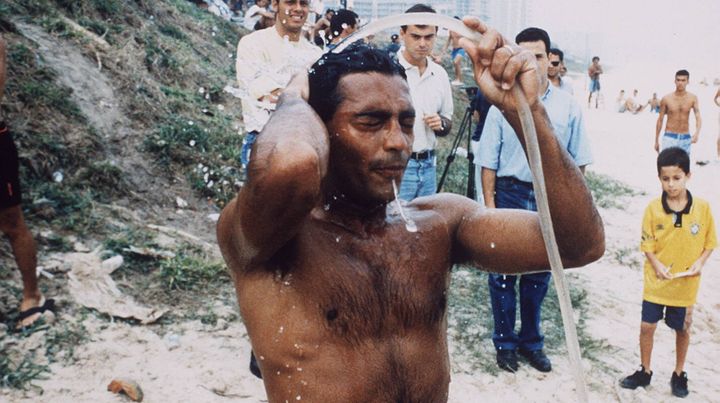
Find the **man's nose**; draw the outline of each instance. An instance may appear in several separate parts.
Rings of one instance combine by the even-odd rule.
[[[408,149],[412,137],[411,135],[409,140],[408,137],[403,131],[399,121],[392,121],[389,129],[385,136],[384,141],[384,148],[387,150],[401,150]]]

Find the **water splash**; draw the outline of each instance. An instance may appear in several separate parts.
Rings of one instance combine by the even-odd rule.
[[[406,216],[403,209],[402,205],[398,197],[398,193],[397,186],[394,180],[392,180],[393,191],[395,197],[395,201],[399,211],[402,218],[405,223],[406,230],[413,233],[419,231],[414,221]]]

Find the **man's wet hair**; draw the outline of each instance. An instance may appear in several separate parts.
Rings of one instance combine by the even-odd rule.
[[[354,73],[366,73],[375,72],[391,76],[397,75],[406,80],[405,69],[391,58],[385,51],[373,48],[358,40],[340,53],[328,52],[315,62],[309,71],[309,104],[325,123],[331,120],[338,106],[343,100],[342,96],[338,91],[338,83],[343,76]]]
[[[682,70],[678,70],[675,75],[677,78],[677,76],[681,76],[688,77],[689,80],[689,75],[690,75],[688,71],[684,69],[680,69]]]
[[[551,48],[548,53],[549,54],[553,54],[558,56],[561,62],[564,61],[564,52],[561,50],[557,48]]]
[[[431,6],[424,4],[415,4],[406,10],[405,13],[437,13]],[[408,31],[407,30],[407,25],[402,25],[400,29],[404,32]],[[422,29],[426,27],[426,25],[414,25]],[[437,26],[436,29],[437,32]]]
[[[350,10],[344,9],[340,9],[336,13],[331,20],[330,28],[332,38],[340,35],[344,29],[343,25],[351,27],[355,27],[358,23],[359,16],[354,12]]]
[[[597,56],[594,56],[592,59],[593,63],[594,61],[598,61],[601,59]]]
[[[678,166],[685,174],[690,174],[690,161],[688,153],[680,147],[669,147],[660,152],[657,158],[657,170],[659,176],[662,167]]]
[[[531,27],[525,29],[518,33],[515,39],[516,44],[527,42],[532,42],[541,41],[544,42],[546,54],[551,49],[550,44],[551,43],[549,35],[545,30],[535,27]]]

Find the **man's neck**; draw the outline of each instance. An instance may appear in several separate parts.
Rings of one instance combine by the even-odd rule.
[[[554,85],[557,87],[560,87],[561,85],[561,77],[558,75],[557,75],[553,77],[549,77],[549,81]]]
[[[337,196],[333,194],[325,194],[321,208],[316,208],[314,215],[318,218],[327,222],[331,223],[357,235],[365,236],[374,229],[385,225],[386,219],[386,203],[380,203],[373,206],[367,206],[356,203],[348,199],[343,195]]]
[[[428,65],[427,57],[417,58],[419,59],[414,59],[410,54],[407,49],[404,49],[403,53],[403,57],[412,65],[418,68],[420,72],[420,74],[424,73],[424,72]]]
[[[286,29],[285,28],[280,22],[276,20],[274,27],[279,36],[283,37],[287,36],[289,40],[290,41],[294,42],[298,42],[300,39],[301,32],[293,32]]]
[[[687,94],[687,90],[685,89],[676,89],[675,91],[675,95],[679,96],[683,96]]]

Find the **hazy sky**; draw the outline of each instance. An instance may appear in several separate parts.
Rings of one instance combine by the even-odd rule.
[[[538,26],[547,26],[549,31],[599,32],[603,38],[602,59],[609,64],[618,65],[630,63],[635,64],[651,62],[669,64],[686,65],[690,69],[702,69],[705,74],[720,76],[720,0],[537,0],[534,11]]]

